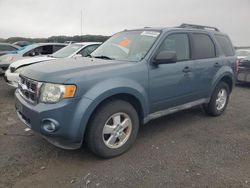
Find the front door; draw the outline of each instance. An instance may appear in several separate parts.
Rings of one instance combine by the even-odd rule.
[[[161,51],[175,51],[177,55],[177,62],[168,64],[150,65],[149,71],[150,99],[150,113],[153,113],[162,110],[181,105],[190,102],[194,100],[195,87],[192,86],[194,82],[193,63],[190,56],[190,52],[189,35],[186,33],[173,33],[168,35],[162,43],[159,49],[156,53],[158,54]]]

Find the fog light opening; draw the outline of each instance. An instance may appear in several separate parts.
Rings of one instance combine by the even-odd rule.
[[[49,133],[55,132],[58,128],[58,123],[56,121],[48,119],[44,120],[43,119],[43,123],[42,126],[43,130]]]

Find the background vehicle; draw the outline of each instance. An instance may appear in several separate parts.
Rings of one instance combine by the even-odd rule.
[[[30,42],[26,41],[18,41],[12,44],[22,47],[25,47],[31,44]]]
[[[0,56],[11,53],[15,52],[20,48],[17,46],[12,44],[6,43],[0,43]]]
[[[78,42],[75,41],[66,41],[63,43],[68,44],[73,44]]]
[[[240,49],[236,50],[236,53],[237,57],[239,60],[242,59],[247,58],[245,57],[250,56],[250,49]]]
[[[59,58],[66,58],[81,57],[85,57],[92,53],[96,48],[100,46],[101,42],[86,42],[84,43],[75,43],[67,46],[48,56],[41,56],[18,60],[11,64],[5,73],[5,81],[11,86],[16,87],[18,86],[19,76],[20,72],[29,65],[37,63],[40,63],[44,61],[47,61]]]
[[[245,58],[240,60],[239,67],[239,71],[237,77],[238,82],[246,82],[250,83],[250,55]]]
[[[136,140],[139,125],[159,117],[198,105],[203,105],[205,110],[209,115],[218,116],[222,114],[227,106],[230,94],[233,88],[237,69],[235,52],[229,37],[215,28],[185,24],[175,28],[147,28],[135,30],[128,30],[118,33],[109,39],[93,52],[89,58],[79,59],[64,59],[32,65],[20,74],[20,84],[15,94],[17,113],[21,121],[33,130],[40,133],[49,141],[59,147],[67,149],[75,149],[81,147],[84,140],[90,150],[99,156],[106,158],[117,156],[128,150]]]
[[[11,63],[20,59],[28,58],[33,57],[39,55],[49,55],[53,53],[66,46],[68,44],[56,43],[37,43],[28,46],[23,49],[18,51],[14,54],[7,54],[0,57],[0,74],[6,73],[5,72]]]

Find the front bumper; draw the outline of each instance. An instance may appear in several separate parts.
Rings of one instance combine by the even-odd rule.
[[[5,72],[5,75],[4,75],[6,83],[11,86],[17,88],[18,86],[19,78],[19,74],[17,73],[11,73],[9,69]]]
[[[78,111],[78,105],[79,99],[70,99],[64,100],[56,104],[46,104],[40,103],[36,105],[31,104],[22,97],[17,90],[15,93],[16,101],[16,109],[18,116],[23,123],[35,132],[38,133],[44,137],[51,143],[56,146],[65,149],[77,149],[81,147],[83,141],[83,137],[84,133],[82,130],[83,129],[81,119],[82,121],[82,113]],[[58,122],[58,129],[54,132],[47,132],[43,129],[43,125],[44,121],[49,119]],[[88,98],[83,100],[89,100]]]
[[[237,77],[237,81],[240,82],[249,82],[250,84],[250,69],[246,68],[242,69],[240,69],[238,74]]]

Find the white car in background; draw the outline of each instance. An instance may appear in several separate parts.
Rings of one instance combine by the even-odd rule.
[[[34,57],[13,62],[6,71],[4,77],[7,84],[13,87],[17,88],[18,86],[19,79],[19,75],[23,69],[27,69],[29,65],[46,61],[48,61],[60,58],[70,58],[85,57],[91,54],[95,49],[101,45],[101,42],[85,42],[83,43],[75,43],[67,46],[48,56],[44,56]]]
[[[248,56],[250,56],[250,49],[237,49],[236,51],[236,55],[239,60],[246,58]]]

